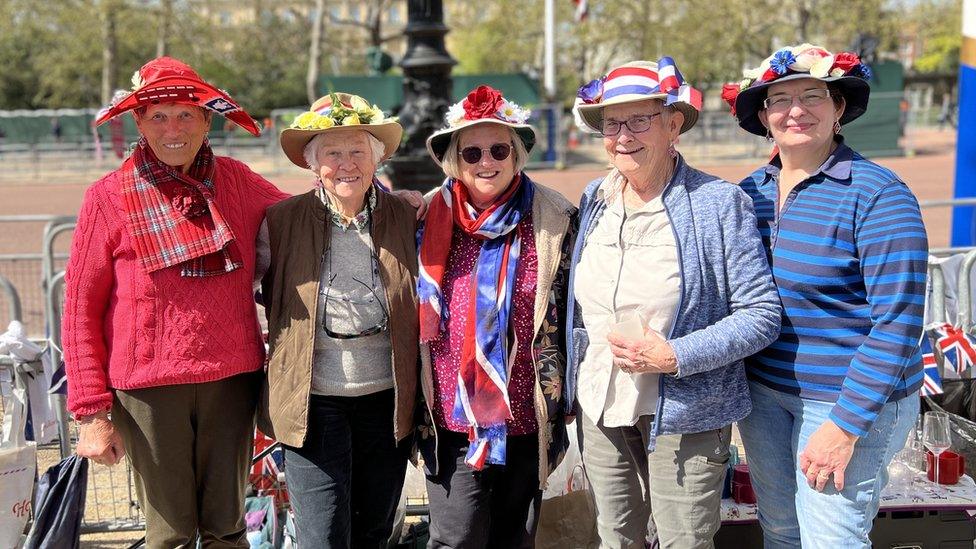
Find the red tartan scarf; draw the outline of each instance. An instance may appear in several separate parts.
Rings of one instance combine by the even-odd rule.
[[[244,265],[230,226],[217,210],[213,201],[214,189],[215,158],[208,142],[204,141],[187,174],[160,161],[143,137],[139,142],[133,153],[123,164],[122,196],[127,227],[134,243],[135,251],[147,273],[177,265],[182,265],[181,275],[191,277],[210,276],[230,272]]]

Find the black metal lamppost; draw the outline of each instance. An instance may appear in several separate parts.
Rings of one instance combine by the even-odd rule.
[[[450,76],[452,67],[457,63],[446,51],[444,37],[449,31],[443,22],[443,4],[441,0],[407,0],[408,10],[408,21],[403,33],[407,36],[407,51],[399,64],[403,71],[403,106],[398,114],[405,133],[405,140],[396,154],[386,164],[387,173],[396,189],[412,189],[424,192],[440,184],[444,177],[442,172],[428,155],[425,143],[428,136],[445,125],[444,116],[451,102],[452,81]]]

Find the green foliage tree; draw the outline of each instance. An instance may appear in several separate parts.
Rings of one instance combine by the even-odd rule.
[[[263,116],[273,108],[306,104],[314,0],[0,0],[0,109],[100,107],[104,38],[101,21],[106,9],[114,13],[116,42],[112,87],[128,88],[131,73],[162,50],[197,67],[203,76],[231,92],[256,116]],[[806,41],[845,50],[860,32],[879,38],[879,52],[894,52],[909,40],[916,40],[922,51],[914,69],[924,72],[952,72],[958,68],[962,0],[800,0],[790,3],[760,0],[590,0],[590,17],[582,23],[574,22],[572,2],[556,0],[556,55],[559,96],[569,102],[580,84],[625,61],[673,56],[687,79],[705,90],[738,76],[743,67],[756,65],[776,47]],[[490,2],[445,1],[449,51],[459,62],[455,73],[522,72],[542,77],[544,0],[494,0]],[[401,42],[391,42],[393,28],[380,32],[379,15],[401,0],[369,0],[365,26],[352,24],[331,10],[341,8],[346,0],[319,0],[327,13],[321,39],[321,72],[365,74],[365,47],[380,40],[396,55]]]
[[[962,0],[920,0],[910,11],[907,17],[910,25],[916,30],[922,53],[914,62],[913,69],[922,73],[956,73],[959,68],[962,37],[960,30],[962,26]]]

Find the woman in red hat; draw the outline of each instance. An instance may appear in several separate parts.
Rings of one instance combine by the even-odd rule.
[[[103,464],[115,464],[127,453],[133,468],[141,507],[146,517],[148,547],[167,548],[190,545],[199,535],[205,547],[247,547],[243,517],[244,485],[252,446],[254,413],[265,352],[252,295],[256,236],[267,207],[287,196],[239,161],[214,155],[206,137],[214,113],[220,114],[257,136],[258,125],[226,93],[203,81],[192,68],[177,60],[163,56],[144,65],[133,77],[134,89],[99,114],[97,124],[132,110],[141,138],[129,158],[87,190],[79,215],[67,269],[63,327],[64,354],[69,380],[69,409],[80,423],[77,453]]]

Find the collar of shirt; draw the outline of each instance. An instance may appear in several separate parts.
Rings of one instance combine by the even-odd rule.
[[[366,199],[363,207],[354,217],[350,218],[345,216],[334,209],[322,186],[318,188],[318,196],[330,213],[332,223],[337,227],[344,231],[348,230],[350,226],[354,226],[357,230],[362,231],[368,228],[370,220],[370,212],[375,209],[377,200],[375,190],[371,185],[367,192]]]
[[[815,173],[811,175],[810,180],[821,175],[840,181],[850,179],[854,154],[852,149],[845,144],[843,136],[837,135],[834,139],[838,145],[822,164]],[[777,179],[782,166],[778,152],[765,168],[766,177],[760,184],[766,184]]]

